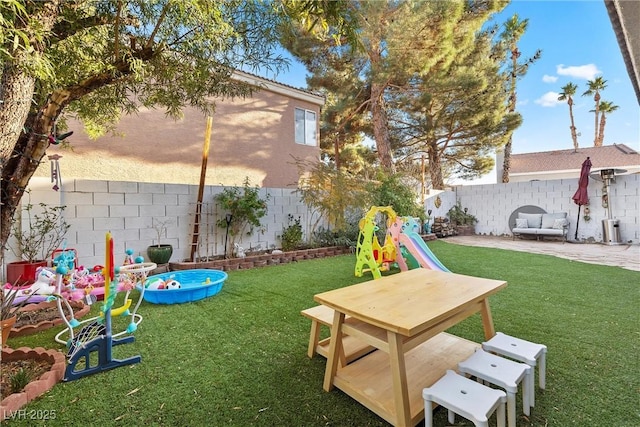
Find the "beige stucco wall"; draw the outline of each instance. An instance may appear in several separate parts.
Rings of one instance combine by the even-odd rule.
[[[207,117],[195,109],[186,107],[183,119],[176,121],[166,117],[163,111],[143,109],[136,115],[123,117],[117,128],[118,136],[106,136],[90,141],[78,122],[70,123],[74,133],[68,140],[72,146],[72,150],[50,145],[46,155],[61,154],[59,162],[62,179],[69,178],[97,180],[193,184],[199,184]],[[320,105],[305,93],[280,86],[278,91],[263,89],[257,92],[250,98],[218,101],[213,121],[206,176],[207,185],[241,185],[245,177],[249,177],[252,185],[277,188],[294,187],[298,180],[298,171],[293,162],[295,158],[310,160],[319,159],[319,148],[294,143],[294,111],[296,107],[316,111],[319,122]],[[34,176],[45,177],[50,175],[50,164],[45,160]]]

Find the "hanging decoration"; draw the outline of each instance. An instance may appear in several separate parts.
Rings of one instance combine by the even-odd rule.
[[[63,157],[57,154],[47,156],[51,163],[51,182],[54,183],[52,188],[54,191],[58,191],[62,184],[59,163],[59,159]]]
[[[434,203],[434,204],[436,208],[440,208],[442,202],[440,196],[438,195],[435,200]]]
[[[47,136],[49,144],[57,145],[59,144],[65,139],[73,134],[73,131],[68,132],[60,135],[55,135],[57,134],[56,127],[56,122],[54,122],[53,125],[51,133]]]

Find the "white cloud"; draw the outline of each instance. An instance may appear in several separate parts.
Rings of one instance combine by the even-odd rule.
[[[535,100],[534,102],[544,107],[554,107],[559,104],[558,98],[559,94],[555,92],[551,91],[546,93],[541,97]]]
[[[547,75],[545,74],[542,79],[544,83],[555,83],[558,79],[558,77],[557,76],[553,76]]]
[[[589,64],[577,66],[569,66],[565,67],[562,63],[557,66],[557,74],[565,76],[573,77],[588,80],[593,80],[595,76],[602,73],[595,64]]]

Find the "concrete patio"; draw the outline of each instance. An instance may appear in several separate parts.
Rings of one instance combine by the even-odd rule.
[[[473,246],[479,246],[549,255],[588,263],[620,267],[630,270],[640,271],[640,245],[613,245],[577,243],[554,241],[539,241],[518,239],[514,240],[510,237],[501,237],[476,235],[474,236],[461,236],[449,237],[443,240],[450,243]]]

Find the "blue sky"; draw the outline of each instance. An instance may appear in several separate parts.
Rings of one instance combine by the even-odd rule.
[[[572,82],[579,87],[574,101],[574,117],[577,129],[581,135],[578,139],[580,147],[592,147],[594,137],[594,114],[589,112],[594,106],[592,96],[580,96],[587,90],[586,81],[601,75],[607,82],[607,87],[601,94],[603,100],[611,101],[620,108],[607,116],[604,145],[625,144],[640,151],[640,109],[613,30],[603,0],[571,0],[567,1],[547,0],[515,0],[493,19],[500,24],[515,14],[522,20],[528,19],[528,29],[520,41],[521,58],[529,58],[538,49],[542,50],[542,57],[529,68],[527,75],[518,81],[518,99],[517,109],[523,117],[523,124],[513,135],[513,153],[523,153],[573,148],[569,127],[570,123],[567,103],[557,101],[558,95],[565,84]],[[267,76],[283,83],[302,88],[306,87],[306,71],[302,65],[293,63],[288,72],[275,76]]]

